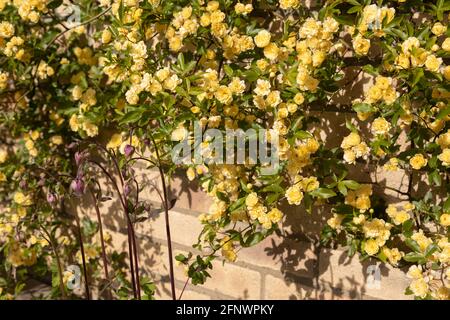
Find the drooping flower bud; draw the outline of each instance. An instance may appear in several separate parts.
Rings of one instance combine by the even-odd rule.
[[[38,186],[41,187],[43,187],[44,186],[46,182],[45,177],[42,177],[38,182]]]
[[[77,196],[81,196],[84,192],[85,187],[83,179],[78,177],[72,181],[70,185],[70,188]]]
[[[74,156],[75,160],[77,166],[79,166],[83,158],[83,154],[82,153],[77,151]]]
[[[129,157],[134,153],[135,149],[132,145],[126,145],[124,149],[124,153],[126,157]]]
[[[78,143],[74,142],[73,142],[66,147],[69,149],[73,149],[78,146]]]
[[[124,187],[124,194],[126,198],[131,192],[131,189],[129,185],[127,183]]]
[[[25,180],[21,180],[19,183],[19,187],[22,189],[27,189],[28,185],[27,181]]]
[[[53,204],[55,203],[57,199],[56,200],[56,196],[53,192],[49,192],[48,194],[47,192],[47,201],[49,204]]]

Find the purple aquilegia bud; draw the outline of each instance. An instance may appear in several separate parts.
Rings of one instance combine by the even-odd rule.
[[[77,166],[79,166],[83,158],[83,154],[80,152],[76,152],[74,156],[75,160]]]
[[[25,180],[21,180],[19,183],[19,187],[22,189],[27,189],[28,185],[27,181]]]
[[[150,139],[146,138],[145,140],[144,138],[144,144],[147,146],[149,146],[151,142],[150,143]]]
[[[124,153],[126,157],[129,157],[134,153],[135,149],[132,145],[129,145],[127,144],[124,149]]]
[[[49,192],[47,195],[47,201],[49,204],[53,204],[55,203],[57,199],[56,200],[56,196],[53,192]]]
[[[83,179],[78,177],[72,181],[70,185],[70,189],[78,196],[81,196],[84,192],[85,187]]]
[[[41,187],[43,187],[44,186],[46,182],[45,177],[42,177],[38,182],[38,186]]]
[[[129,185],[127,183],[124,187],[124,194],[126,198],[131,192],[131,189]]]
[[[74,142],[73,142],[66,147],[69,149],[73,149],[78,146],[78,143]]]

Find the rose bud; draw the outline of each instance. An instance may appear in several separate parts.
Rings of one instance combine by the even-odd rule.
[[[70,188],[77,196],[81,196],[84,192],[85,187],[84,182],[81,178],[77,178],[73,180],[70,185]]]
[[[126,145],[124,149],[124,153],[126,157],[129,157],[134,153],[135,149],[134,147],[130,145]]]

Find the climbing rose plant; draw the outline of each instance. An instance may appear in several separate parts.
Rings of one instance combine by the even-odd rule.
[[[209,211],[198,217],[204,227],[192,252],[174,257],[186,270],[188,280],[195,284],[204,284],[217,257],[235,261],[241,248],[253,246],[283,227],[282,221],[297,206],[314,216],[316,207],[326,207],[332,214],[321,231],[321,244],[346,247],[350,256],[357,254],[362,259],[377,259],[394,267],[407,268],[411,282],[405,293],[419,299],[450,299],[450,202],[449,195],[450,137],[450,58],[449,1],[400,0],[396,1],[347,0],[311,1],[286,0],[236,1],[81,0],[76,2],[57,0],[0,0],[0,299],[15,299],[29,279],[51,279],[52,293],[41,298],[88,298],[153,299],[156,287],[140,270],[134,227],[151,222],[147,218],[152,206],[137,196],[149,188],[138,180],[133,169],[138,161],[158,169],[163,187],[160,194],[168,226],[171,203],[166,186],[176,170],[186,170],[188,180],[196,180],[213,201]],[[205,129],[252,129],[280,136],[276,151],[281,163],[273,175],[262,174],[265,163],[224,164],[211,162],[177,165],[172,161],[171,150],[181,141],[191,140],[195,124]],[[404,171],[409,181],[407,190],[396,190],[405,201],[389,203],[382,193],[375,193],[374,183],[351,178],[349,172],[364,168],[371,170]],[[109,234],[103,230],[100,204],[118,198],[128,229],[128,250],[119,253],[112,245]],[[346,134],[337,145],[326,142],[324,113],[330,111],[344,116],[333,118]],[[69,203],[83,202],[89,196],[98,220],[81,217],[69,210]],[[73,274],[66,268],[74,264],[82,267],[84,290],[70,290]],[[361,77],[371,79],[360,94],[350,89]],[[346,87],[351,103],[337,104],[336,99]],[[101,177],[114,187],[112,194],[102,190]],[[173,281],[172,253],[169,247],[172,285]]]

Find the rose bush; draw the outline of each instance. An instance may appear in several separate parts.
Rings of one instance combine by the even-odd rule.
[[[72,275],[65,268],[72,263],[83,265],[84,295],[111,298],[153,298],[155,286],[139,272],[134,225],[144,223],[149,204],[139,200],[138,194],[145,191],[134,176],[133,165],[140,160],[159,170],[163,185],[161,199],[168,218],[169,203],[166,184],[177,167],[185,169],[189,180],[197,179],[214,202],[209,211],[199,217],[204,227],[195,248],[203,254],[176,255],[193,284],[205,283],[217,255],[234,262],[240,248],[253,246],[277,230],[288,211],[281,211],[281,204],[301,205],[310,212],[313,206],[329,205],[333,214],[321,233],[322,243],[346,246],[349,254],[379,260],[397,267],[409,266],[410,285],[405,292],[419,299],[450,299],[450,204],[449,195],[450,137],[450,64],[449,2],[412,0],[384,1],[356,0],[305,1],[233,1],[83,0],[76,2],[57,0],[0,0],[0,142],[0,211],[0,298],[16,298],[27,279],[53,276],[51,298],[81,296],[65,288]],[[266,163],[224,164],[211,161],[180,166],[172,162],[171,151],[180,141],[193,141],[193,128],[197,122],[202,128],[255,130],[278,136],[277,153],[281,163],[274,175],[261,174]],[[388,204],[382,195],[375,194],[370,183],[348,178],[349,169],[360,164],[392,171],[404,170],[410,178],[405,202]],[[348,105],[339,105],[336,111],[350,115],[343,125],[348,132],[339,145],[327,146],[321,131],[321,113],[330,109],[341,88],[351,85],[362,74],[374,78],[363,94]],[[127,220],[129,252],[117,252],[108,245],[108,234],[103,232],[98,203],[117,196]],[[67,199],[89,194],[98,213],[96,222],[67,211]],[[116,192],[106,195],[98,181],[100,176],[106,176]],[[100,143],[100,135],[108,135],[108,143]],[[206,148],[211,141],[204,141],[200,147]],[[423,181],[427,187],[416,188]]]

